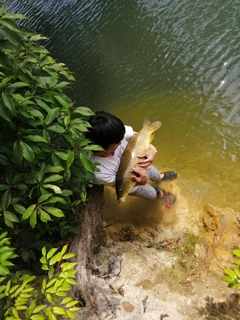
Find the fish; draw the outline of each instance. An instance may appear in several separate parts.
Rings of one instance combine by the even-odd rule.
[[[159,120],[151,123],[147,117],[145,117],[143,123],[142,129],[132,137],[122,155],[119,167],[116,176],[115,186],[118,204],[124,202],[129,193],[136,184],[136,181],[132,178],[133,172],[132,174],[131,169],[137,166],[139,161],[138,156],[147,152],[151,143],[155,136],[154,132],[160,128],[162,124]]]

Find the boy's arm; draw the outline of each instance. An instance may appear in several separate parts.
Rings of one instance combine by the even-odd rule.
[[[145,154],[139,155],[138,156],[139,159],[138,166],[145,169],[150,169],[152,165],[153,160],[154,160],[157,153],[157,150],[151,143],[148,150]]]

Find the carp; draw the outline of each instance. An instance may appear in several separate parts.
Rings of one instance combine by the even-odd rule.
[[[116,185],[115,183],[116,188],[117,200],[120,203],[125,202],[125,199],[129,193],[136,184],[136,182],[132,178],[133,173],[131,171],[132,168],[137,166],[139,161],[138,156],[146,153],[149,148],[149,146],[152,141],[154,137],[154,132],[159,129],[162,124],[159,120],[152,123],[146,117],[143,122],[142,129],[132,137],[122,155],[120,165],[116,175]]]

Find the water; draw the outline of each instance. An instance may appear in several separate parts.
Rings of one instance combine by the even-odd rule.
[[[46,1],[26,0],[22,2],[15,0],[9,0],[10,10],[25,14],[30,19],[25,23],[34,30],[48,37],[46,44],[51,53],[58,61],[65,62],[70,70],[74,71],[77,80],[69,94],[79,105],[85,105],[95,110],[105,110],[113,113],[136,130],[140,130],[144,116],[148,116],[151,121],[161,120],[163,124],[161,129],[157,132],[154,143],[158,150],[155,165],[161,170],[176,170],[178,174],[177,188],[180,202],[182,197],[187,199],[194,211],[200,209],[206,202],[221,207],[230,207],[239,211],[240,202],[238,191],[240,168],[239,164],[240,128],[240,57],[239,44],[240,22],[240,1],[174,0],[127,0],[117,1],[83,0],[79,1],[55,0]],[[158,205],[131,198],[127,204],[120,208],[115,202],[115,196],[111,191],[107,191],[106,215],[109,219],[114,215],[119,221],[126,219],[125,212],[131,212],[131,218],[134,222],[147,213],[152,218],[156,213]]]

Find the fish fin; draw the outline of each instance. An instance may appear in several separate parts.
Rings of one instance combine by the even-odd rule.
[[[163,122],[157,121],[154,122],[149,125],[155,130],[153,131],[155,131],[161,127],[162,123]]]
[[[162,123],[163,122],[157,121],[151,123],[149,119],[146,117],[145,116],[143,123],[143,127],[147,127],[148,126],[154,129],[153,131],[155,131],[159,128],[161,127]]]
[[[149,126],[151,124],[150,120],[146,117],[145,116],[143,123],[143,127]]]
[[[155,135],[156,134],[152,133],[149,138],[150,144],[152,142],[155,136]]]

